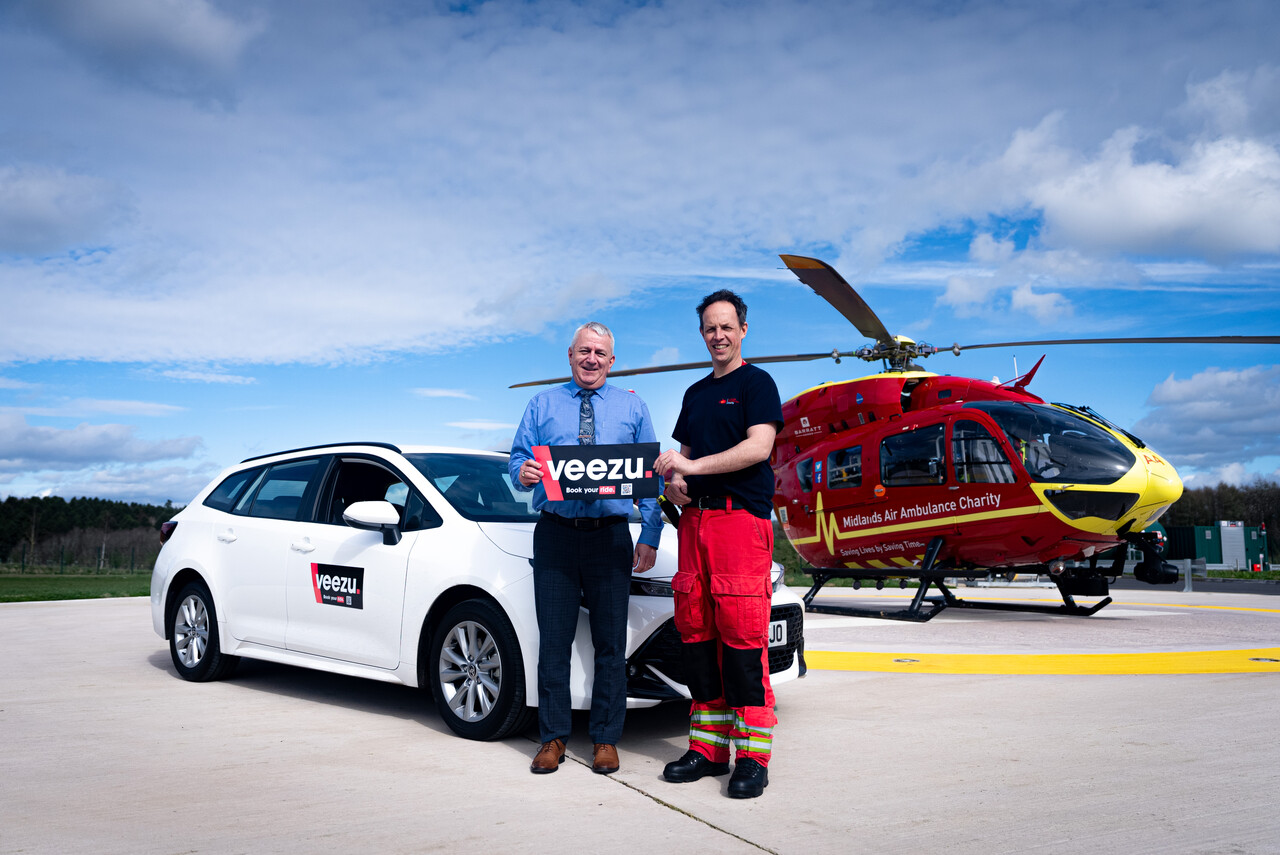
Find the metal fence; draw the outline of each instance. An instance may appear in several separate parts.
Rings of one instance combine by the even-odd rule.
[[[24,543],[13,548],[5,560],[0,562],[0,573],[13,574],[58,574],[77,575],[139,573],[149,573],[159,553],[158,543],[154,546],[141,546],[137,544],[111,546],[104,544],[93,550],[43,545],[34,550]]]

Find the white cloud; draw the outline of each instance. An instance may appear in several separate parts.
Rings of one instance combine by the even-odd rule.
[[[1118,132],[1105,143],[1097,158],[1045,179],[1029,190],[1032,203],[1043,210],[1046,223],[1045,239],[1060,245],[1142,254],[1169,253],[1225,257],[1280,251],[1280,151],[1272,144],[1260,140],[1229,137],[1196,141],[1173,162],[1139,159],[1135,152],[1145,135],[1133,127]]]
[[[21,415],[0,413],[0,472],[28,472],[42,470],[72,470],[99,463],[136,463],[191,457],[201,445],[199,437],[186,437],[164,440],[143,440],[136,436],[137,430],[134,426],[118,424],[93,425],[84,423],[68,429],[29,425]]]
[[[1260,365],[1239,370],[1207,369],[1180,381],[1173,373],[1154,388],[1147,402],[1153,409],[1134,426],[1134,432],[1177,465],[1184,465],[1200,469],[1218,469],[1236,464],[1247,464],[1261,457],[1280,455],[1280,365]]]
[[[820,3],[784,9],[773,4],[605,6],[483,4],[458,15],[436,6],[387,13],[348,3],[309,9],[281,3],[253,21],[204,0],[58,0],[26,8],[64,43],[135,78],[149,68],[180,67],[174,79],[233,79],[246,96],[234,111],[212,114],[133,92],[103,94],[70,71],[39,78],[31,46],[15,37],[1,109],[34,119],[28,154],[49,159],[41,169],[127,188],[136,217],[96,253],[0,265],[0,295],[8,298],[0,360],[74,359],[198,363],[340,363],[471,346],[582,319],[633,300],[636,278],[709,270],[781,277],[772,251],[821,244],[834,248],[846,276],[866,275],[909,237],[945,225],[1044,209],[1050,235],[1081,234],[1090,254],[1127,240],[1220,249],[1268,245],[1271,216],[1242,231],[1235,211],[1216,228],[1231,241],[1213,245],[1213,223],[1192,220],[1194,206],[1222,199],[1213,180],[1237,170],[1230,186],[1258,191],[1242,208],[1261,216],[1272,209],[1265,177],[1270,151],[1258,115],[1276,84],[1264,73],[1219,82],[1244,98],[1250,120],[1206,137],[1204,111],[1167,164],[1156,163],[1116,133],[1141,111],[1145,135],[1164,138],[1156,124],[1182,100],[1209,101],[1198,89],[1153,92],[1152,68],[1187,53],[1213,68],[1218,56],[1241,57],[1241,24],[1204,18],[1203,10],[1107,12],[1091,8],[1069,17],[978,3],[948,16],[920,15],[913,6],[868,8]],[[1035,278],[1036,269],[1064,280],[1087,276],[1095,259],[1064,267],[1075,247],[1012,252],[1009,243],[989,235],[975,240],[969,270],[948,272],[966,283],[996,264],[1024,272],[1001,277],[993,294],[1007,308],[1018,285],[1067,296],[1067,286]],[[1089,189],[1115,194],[1135,184],[1162,199],[1192,194],[1172,223],[1089,232]],[[39,232],[83,247],[75,209]],[[1151,34],[1140,52],[1116,50],[1110,36],[1129,26]],[[56,117],[40,112],[51,96],[66,104]],[[973,302],[956,286],[946,299],[959,307]]]
[[[74,52],[115,75],[162,92],[203,97],[226,96],[225,83],[247,43],[262,31],[262,20],[237,21],[204,0],[34,0],[26,5],[32,15],[48,28],[49,33]]]
[[[113,228],[127,222],[134,214],[126,191],[106,180],[85,175],[71,174],[60,168],[44,166],[0,166],[0,251],[32,255],[46,254],[104,240]]]
[[[20,390],[24,390],[37,388],[36,384],[34,384],[10,378],[0,377],[0,389]]]
[[[154,417],[170,416],[185,411],[184,407],[174,405],[145,401],[90,399],[81,398],[64,402],[55,406],[37,407],[20,407],[10,406],[0,407],[0,413],[4,413],[45,417],[84,417],[95,414]]]
[[[1071,141],[1072,119],[1059,110],[1050,113],[1034,126],[1017,129],[999,157],[973,163],[940,162],[925,173],[906,194],[943,222],[965,219],[980,223],[995,214],[1016,219],[1041,218],[1040,228],[1024,248],[985,230],[978,230],[969,247],[970,268],[949,274],[939,304],[952,307],[962,316],[1019,310],[1044,323],[1070,314],[1069,288],[1145,288],[1149,279],[1198,280],[1211,289],[1239,279],[1222,265],[1280,252],[1280,153],[1274,133],[1250,133],[1251,123],[1245,120],[1256,104],[1280,99],[1280,76],[1260,71],[1248,78],[1228,73],[1188,90],[1185,102],[1174,112],[1185,122],[1179,129],[1129,125],[1111,132],[1092,154]]]
[[[995,264],[1006,263],[1014,257],[1015,247],[1012,241],[998,239],[988,233],[983,232],[976,235],[972,241],[969,252],[971,258],[978,263],[987,264]]]
[[[664,347],[656,350],[650,357],[645,366],[646,367],[659,366],[680,363],[680,353],[678,347]]]
[[[89,496],[127,501],[160,504],[170,501],[179,506],[187,504],[218,473],[212,468],[189,468],[170,466],[101,465],[69,472],[56,473],[46,482],[50,485],[40,492],[44,495],[57,495],[66,498]],[[10,490],[11,495],[18,494]]]
[[[977,307],[983,306],[999,289],[1001,281],[992,275],[985,276],[973,275],[954,275],[947,277],[945,289],[937,301],[941,304],[953,306],[959,316],[964,317],[972,315]]]
[[[446,426],[465,430],[476,431],[514,430],[519,425],[489,420],[472,420],[468,421],[447,422]]]
[[[416,388],[411,391],[415,395],[428,398],[455,398],[460,399],[475,400],[475,396],[462,390],[442,388]]]
[[[1024,312],[1033,316],[1043,323],[1059,321],[1072,314],[1072,308],[1061,293],[1035,293],[1029,283],[1024,283],[1014,288],[1010,304],[1014,310]]]
[[[182,369],[171,369],[160,372],[160,376],[170,379],[185,382],[242,385],[253,384],[257,382],[255,377],[231,374],[217,371],[202,371]]]

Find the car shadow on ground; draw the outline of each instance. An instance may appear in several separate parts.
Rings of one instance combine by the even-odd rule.
[[[427,692],[406,686],[259,660],[241,659],[234,671],[220,682],[239,688],[296,698],[302,701],[332,705],[373,714],[414,721],[442,734],[451,732],[438,716]],[[157,651],[147,658],[150,665],[180,680],[166,651]]]
[[[427,691],[402,685],[252,659],[241,659],[235,670],[220,682],[238,688],[294,698],[300,701],[330,705],[377,715],[412,721],[436,733],[460,740],[440,718]],[[620,750],[666,763],[683,753],[688,725],[688,701],[679,701],[648,708],[628,710]],[[569,749],[577,756],[590,759],[592,748],[588,734],[589,715],[588,711],[574,711]],[[528,727],[501,740],[519,754],[531,756],[540,740],[536,717]],[[147,657],[148,664],[180,682],[167,650],[158,650]]]

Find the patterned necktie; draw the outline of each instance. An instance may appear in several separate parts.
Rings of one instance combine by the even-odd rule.
[[[594,411],[591,399],[592,391],[583,389],[579,393],[581,400],[579,414],[580,419],[579,434],[579,445],[595,445]]]

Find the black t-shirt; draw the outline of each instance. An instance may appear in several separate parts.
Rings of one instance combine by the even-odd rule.
[[[744,364],[720,378],[710,375],[696,382],[686,391],[673,435],[676,441],[691,448],[692,459],[697,459],[728,450],[746,439],[748,427],[770,423],[780,426],[783,420],[780,398],[775,383],[769,374],[751,364]],[[767,459],[747,468],[733,472],[686,477],[690,498],[728,495],[756,516],[767,519],[771,516],[775,478]]]

